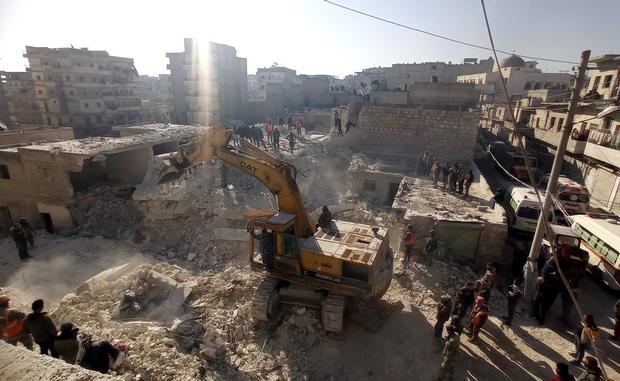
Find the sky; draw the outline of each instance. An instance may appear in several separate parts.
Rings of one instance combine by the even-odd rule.
[[[76,0],[0,0],[0,70],[21,71],[28,65],[23,55],[26,45],[54,47],[86,47],[92,50],[106,50],[112,55],[134,58],[138,73],[153,75],[168,72],[165,52],[183,51],[183,39],[187,37],[230,45],[236,48],[238,56],[248,58],[248,73],[255,73],[257,67],[268,67],[275,63],[297,70],[297,74],[330,74],[342,77],[368,67],[389,66],[393,63],[439,61],[459,63],[466,57],[489,58],[491,52],[463,46],[404,29],[338,8],[321,0],[176,0],[172,1],[114,0],[96,1]],[[620,53],[620,43],[617,38],[620,1],[616,0],[523,0],[519,1],[487,0],[486,5],[497,48],[516,53],[578,62],[581,50],[590,49],[593,56],[608,53]],[[480,45],[489,46],[480,0],[333,0],[347,6],[417,28]],[[550,72],[570,70],[572,65],[540,61],[539,67]]]

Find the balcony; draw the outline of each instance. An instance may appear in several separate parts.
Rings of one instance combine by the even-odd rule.
[[[611,166],[616,167],[620,166],[620,135],[616,135],[607,130],[595,129],[591,129],[588,137],[588,141],[585,148],[584,155],[605,163]]]
[[[538,128],[533,128],[534,136],[536,139],[540,140],[553,147],[557,147],[559,142],[561,133],[556,131],[555,129],[549,130]],[[569,139],[566,150],[567,152],[572,154],[579,155],[583,154],[586,147],[586,141],[578,141],[573,139]]]

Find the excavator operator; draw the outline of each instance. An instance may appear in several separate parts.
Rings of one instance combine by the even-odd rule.
[[[268,272],[273,272],[275,265],[274,248],[273,233],[268,232],[267,228],[263,228],[260,234],[255,234],[253,230],[249,227],[248,231],[252,236],[255,239],[259,240],[260,244],[260,250],[262,261]]]

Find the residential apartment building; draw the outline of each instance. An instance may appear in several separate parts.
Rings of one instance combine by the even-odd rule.
[[[136,93],[136,85],[135,80],[138,75],[132,58],[110,56],[106,51],[92,51],[87,49],[34,47],[27,46],[25,56],[28,60],[30,66],[27,70],[31,73],[34,84],[35,94],[43,123],[54,126],[73,126],[76,136],[91,136],[109,133],[109,126],[140,122],[140,100]]]
[[[503,75],[505,81],[509,97],[516,99],[520,99],[530,90],[550,89],[557,90],[562,90],[568,96],[569,92],[568,89],[571,85],[572,75],[568,73],[544,73],[537,67],[537,63],[532,61],[525,62],[520,56],[512,55],[505,58],[500,62],[501,70],[501,77],[498,67],[493,71],[489,70],[475,73],[459,75],[456,82],[465,83],[472,83],[483,92],[483,101],[492,103],[496,100],[505,102],[505,98],[501,84],[501,78]]]
[[[177,123],[204,125],[219,121],[246,119],[248,98],[247,60],[237,56],[236,49],[231,46],[209,42],[202,44],[189,38],[184,40],[184,51],[165,54],[169,58],[170,82],[174,112],[174,118]]]
[[[596,117],[600,112],[611,105],[618,104],[618,78],[620,71],[620,60],[616,60],[620,55],[605,55],[592,58],[589,62],[597,67],[590,72],[590,80],[577,107],[564,161],[563,173],[585,185],[591,194],[591,206],[620,214],[620,111],[603,118]],[[566,127],[568,107],[566,90],[548,88],[544,90],[528,90],[522,98],[512,102],[517,123],[525,140],[525,146],[531,154],[537,156],[541,174],[549,173],[562,130]],[[514,128],[507,105],[502,104],[484,105],[480,125],[492,134],[493,139],[499,139],[517,145],[512,133]]]
[[[30,72],[0,72],[1,81],[3,82],[4,92],[7,106],[8,118],[4,121],[13,123],[38,125],[43,124],[34,87],[34,82]]]

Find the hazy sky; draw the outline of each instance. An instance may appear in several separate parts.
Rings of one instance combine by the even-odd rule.
[[[433,61],[460,62],[465,57],[488,58],[491,52],[458,45],[406,30],[337,8],[320,0],[205,0],[201,1],[179,0],[170,1],[108,0],[99,1],[77,0],[0,0],[0,70],[24,70],[26,59],[22,57],[26,45],[56,47],[87,47],[94,50],[106,50],[112,55],[132,57],[140,74],[167,73],[165,52],[182,50],[184,37],[192,37],[235,46],[239,56],[248,58],[248,73],[254,73],[257,67],[269,66],[274,62],[295,69],[298,73],[346,75],[367,67],[388,66],[393,63]],[[620,52],[619,30],[620,0],[595,0],[588,2],[581,0],[487,0],[486,4],[498,48],[523,54],[578,61],[581,50],[591,49],[593,55]],[[485,46],[489,46],[479,0],[333,0],[349,6],[418,28]],[[540,62],[540,67],[547,71],[569,70],[571,65]]]

